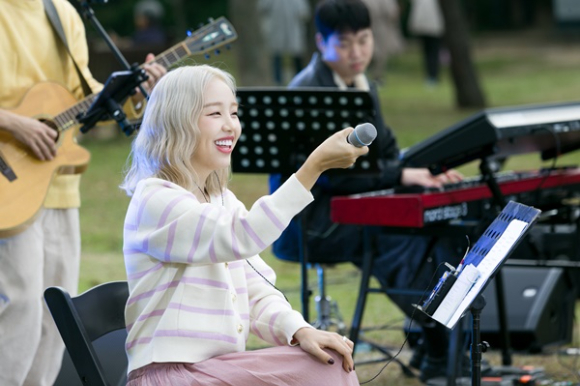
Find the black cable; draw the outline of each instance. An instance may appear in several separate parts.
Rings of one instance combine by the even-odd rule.
[[[406,335],[404,341],[399,349],[385,364],[373,377],[366,381],[359,383],[362,385],[370,382],[376,379],[392,361],[396,359],[401,352],[407,341],[411,333],[414,319],[415,312],[417,311],[417,307],[415,307],[411,315],[407,334]],[[431,291],[431,286],[437,276],[440,267],[447,264],[443,262],[438,265],[433,274],[426,289],[423,292],[417,304],[421,304],[427,293]],[[465,235],[467,240],[467,244],[466,251],[460,264],[462,264],[470,249],[470,240],[468,235]]]
[[[289,301],[285,294],[278,288],[272,283],[263,275],[250,263],[248,259],[244,260],[249,264],[252,269],[260,276],[271,286],[277,290],[284,296],[285,300],[289,303]]]
[[[373,377],[363,382],[360,382],[360,385],[366,384],[376,379],[393,360],[395,360],[399,355],[407,342],[412,330],[413,323],[415,314],[417,310],[415,307],[411,315],[409,325],[409,329],[401,346],[398,350],[384,365]],[[437,276],[440,267],[446,264],[443,262],[438,265],[433,275],[432,276],[428,285],[421,296],[418,303],[422,303],[423,299],[424,299],[426,294],[430,291],[433,281]]]
[[[376,331],[393,329],[395,327],[399,327],[401,322],[402,324],[405,320],[404,316],[401,318],[397,318],[386,323],[382,325],[378,326],[369,327],[365,328],[361,328],[361,331],[364,332]]]

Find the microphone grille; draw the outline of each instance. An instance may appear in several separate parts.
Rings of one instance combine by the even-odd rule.
[[[356,126],[355,129],[356,136],[358,141],[366,146],[370,144],[375,139],[377,135],[377,131],[374,125],[370,123],[364,123]]]

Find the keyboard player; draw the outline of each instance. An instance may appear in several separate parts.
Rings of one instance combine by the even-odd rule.
[[[309,65],[291,81],[290,88],[305,87],[327,87],[343,89],[352,88],[367,91],[371,94],[377,114],[373,122],[379,134],[369,149],[378,153],[382,172],[379,177],[348,176],[324,176],[312,191],[315,200],[303,213],[306,225],[307,245],[310,261],[320,263],[351,262],[360,267],[362,260],[362,226],[334,224],[330,218],[330,201],[333,196],[353,194],[388,188],[399,185],[418,185],[426,187],[440,187],[444,184],[458,182],[463,178],[455,169],[435,177],[425,168],[403,168],[398,164],[399,150],[395,136],[382,119],[376,86],[370,83],[364,73],[371,59],[373,48],[373,41],[368,10],[362,1],[358,0],[322,1],[317,7],[315,18],[318,32],[316,39],[319,50],[313,57]],[[374,261],[373,274],[383,286],[405,289],[426,289],[438,263],[446,261],[456,265],[465,247],[465,241],[456,247],[451,239],[422,236],[395,235],[385,229],[377,238],[374,247]],[[445,375],[447,352],[447,330],[442,326],[423,319],[421,323],[427,356],[422,361],[418,355],[412,365],[421,369],[421,379],[425,381],[435,376]],[[297,262],[299,239],[297,224],[293,222],[274,245],[274,253],[280,258]],[[408,316],[412,314],[412,304],[418,301],[418,297],[399,295],[390,297]],[[271,176],[271,187],[273,191],[280,183],[281,176]]]

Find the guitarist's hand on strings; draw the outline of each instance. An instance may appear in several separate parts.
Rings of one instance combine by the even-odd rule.
[[[167,73],[166,68],[159,64],[154,61],[155,57],[153,53],[149,53],[146,57],[143,67],[148,76],[148,80],[142,84],[149,94],[157,82],[161,79],[161,77]]]
[[[167,72],[166,68],[159,64],[154,62],[155,57],[153,53],[149,53],[146,57],[145,62],[143,68],[148,76],[148,78],[142,85],[149,94],[155,85]],[[136,104],[143,100],[143,96],[139,88],[137,88],[136,93],[133,97],[133,102]]]
[[[56,141],[58,133],[47,125],[35,119],[20,115],[4,110],[0,110],[0,128],[4,129],[11,133],[17,140],[27,146],[34,154],[39,159],[45,161],[53,159],[56,154]]]

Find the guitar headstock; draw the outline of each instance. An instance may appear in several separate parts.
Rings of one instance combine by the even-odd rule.
[[[210,22],[197,30],[190,33],[188,38],[184,42],[191,55],[192,54],[202,54],[207,53],[231,42],[237,39],[237,34],[231,23],[225,18],[225,17],[221,17],[215,20],[210,20]]]

